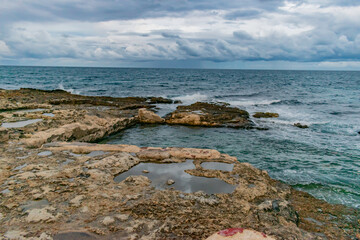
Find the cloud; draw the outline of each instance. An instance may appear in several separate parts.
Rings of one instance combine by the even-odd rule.
[[[0,7],[2,27],[0,31],[0,56],[19,62],[32,62],[49,60],[76,63],[91,62],[105,63],[110,62],[132,62],[191,61],[219,63],[223,62],[250,61],[326,62],[341,63],[360,62],[360,3],[348,0],[315,0],[311,1],[253,0],[219,2],[214,0],[110,0],[106,1],[94,0],[54,0],[50,5],[46,0],[23,1],[4,0]]]

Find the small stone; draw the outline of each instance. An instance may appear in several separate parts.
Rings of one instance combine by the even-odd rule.
[[[171,185],[175,183],[175,181],[171,179],[170,178],[167,182],[167,185]]]
[[[114,216],[116,217],[115,218],[121,221],[124,221],[128,220],[129,216],[130,215],[124,214],[118,214]]]
[[[81,208],[80,212],[85,213],[89,212],[89,208],[86,206],[85,206]]]
[[[43,198],[43,194],[39,193],[35,194],[34,193],[33,198],[34,200],[38,200],[42,198]]]
[[[51,222],[55,220],[55,217],[51,214],[48,212],[48,208],[43,208],[41,209],[34,209],[27,211],[28,213],[28,217],[27,215],[26,221],[29,223],[48,222]],[[54,210],[52,207],[50,210]]]
[[[107,226],[115,222],[115,219],[112,217],[108,216],[106,217],[105,217],[103,221],[102,220],[103,225]]]
[[[261,210],[272,210],[273,206],[272,201],[268,200],[267,200],[263,202],[259,205],[258,204],[258,209]]]
[[[145,173],[149,173],[149,171],[148,170],[144,170],[141,172]]]

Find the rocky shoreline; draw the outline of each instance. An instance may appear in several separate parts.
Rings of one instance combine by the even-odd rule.
[[[157,98],[126,98],[94,97],[75,95],[59,90],[49,91],[30,89],[0,90],[0,122],[8,124],[13,123],[15,127],[0,127],[0,239],[76,239],[152,239],[205,239],[214,233],[227,228],[244,228],[259,231],[274,239],[359,239],[359,211],[342,205],[333,205],[317,199],[306,193],[295,190],[286,184],[270,178],[266,171],[259,170],[247,163],[241,163],[234,157],[209,149],[139,147],[131,145],[117,145],[97,144],[101,139],[137,124],[176,124],[215,127],[256,128],[247,112],[224,104],[195,103],[189,106],[180,106],[163,119],[152,111],[156,104],[169,104],[174,103],[171,99]],[[192,168],[185,170],[186,174],[207,179],[216,179],[235,187],[231,193],[208,194],[202,191],[186,192],[177,190],[173,182],[166,188],[157,188],[146,174],[128,177],[120,182],[113,181],[115,177],[142,163],[172,164],[183,163],[190,160]],[[230,170],[204,168],[205,163],[230,164],[234,167]],[[267,117],[274,114],[265,113]]]

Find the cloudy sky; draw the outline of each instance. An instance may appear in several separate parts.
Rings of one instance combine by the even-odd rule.
[[[184,67],[209,68],[298,69],[347,69],[360,70],[360,0],[241,0],[229,1],[207,0],[24,0],[1,0],[0,9],[0,64],[5,65],[93,66],[131,67]]]

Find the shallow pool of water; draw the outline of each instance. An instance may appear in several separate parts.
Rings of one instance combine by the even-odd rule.
[[[4,123],[0,126],[2,127],[7,128],[19,128],[24,127],[31,124],[42,121],[42,119],[33,119],[29,120],[14,122]]]
[[[232,171],[234,166],[233,164],[230,164],[218,162],[203,162],[202,164],[201,162],[201,167],[205,168],[203,169],[217,170],[228,171]]]
[[[186,162],[178,163],[169,163],[165,164],[151,163],[141,163],[135,166],[129,170],[119,175],[113,179],[117,182],[120,182],[124,180],[128,177],[134,175],[142,175],[148,177],[152,181],[151,185],[158,189],[165,189],[173,187],[178,190],[188,193],[200,191],[203,191],[209,194],[222,193],[229,193],[233,192],[236,186],[227,183],[219,179],[215,178],[210,178],[193,176],[183,171],[189,169],[194,169],[195,167],[192,160],[187,160]],[[167,185],[167,181],[171,179],[175,181],[175,183],[171,185]],[[144,170],[149,172],[147,173],[143,173]]]

